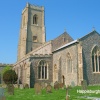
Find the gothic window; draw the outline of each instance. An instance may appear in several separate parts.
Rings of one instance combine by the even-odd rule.
[[[92,66],[93,72],[100,72],[100,57],[99,48],[96,46],[95,46],[92,51]]]
[[[33,16],[33,24],[37,24],[38,18],[36,14]]]
[[[48,65],[46,61],[45,60],[41,60],[39,63],[38,68],[38,79],[47,79],[48,77],[48,72],[47,74],[48,66]]]
[[[72,60],[69,52],[67,55],[67,69],[68,73],[71,73],[72,71]]]
[[[37,36],[33,36],[33,42],[37,42]]]

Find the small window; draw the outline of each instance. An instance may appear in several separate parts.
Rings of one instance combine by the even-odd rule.
[[[37,36],[33,36],[33,42],[37,42]]]
[[[38,19],[36,13],[33,17],[33,24],[37,24],[38,23],[37,20]]]
[[[66,42],[66,38],[64,36],[63,38],[63,42]]]

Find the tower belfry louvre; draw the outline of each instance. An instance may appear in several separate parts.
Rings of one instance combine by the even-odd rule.
[[[44,7],[43,7],[32,5],[28,3],[27,4],[26,6],[22,12],[22,17],[20,29],[20,35],[18,47],[18,60],[20,60],[22,58],[28,53],[40,46],[44,43],[45,43],[45,30],[44,15]]]

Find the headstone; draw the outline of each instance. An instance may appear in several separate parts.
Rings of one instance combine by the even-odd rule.
[[[75,87],[75,82],[73,80],[71,83],[71,87]]]
[[[4,96],[3,95],[1,99],[0,97],[0,100],[6,100],[6,97]]]
[[[20,84],[20,89],[23,89],[23,84]]]
[[[81,81],[82,90],[87,90],[87,82],[88,81],[85,80]]]
[[[64,84],[63,83],[59,83],[59,88],[64,88]]]
[[[59,83],[56,81],[54,84],[54,89],[57,89],[55,90],[59,89]]]
[[[47,93],[52,93],[52,86],[51,85],[47,85],[46,90]]]
[[[66,96],[66,100],[69,100],[69,96]]]
[[[3,89],[4,88],[7,88],[7,85],[6,84],[2,84]]]
[[[14,84],[14,88],[18,88],[18,84]]]
[[[69,100],[69,91],[70,87],[68,85],[66,88],[66,100]]]
[[[41,92],[41,85],[39,83],[35,83],[34,87],[35,91],[36,94],[40,94]]]
[[[41,83],[41,88],[44,89],[46,87],[44,82]]]
[[[26,83],[24,86],[25,90],[27,88],[28,90],[29,86],[28,83],[27,85]]]
[[[53,87],[54,87],[54,83],[52,82],[49,84]]]
[[[13,84],[9,84],[8,87],[8,92],[10,95],[14,95],[14,88]]]
[[[45,87],[49,84],[45,83]]]
[[[0,96],[4,96],[4,88],[1,88],[0,86]]]

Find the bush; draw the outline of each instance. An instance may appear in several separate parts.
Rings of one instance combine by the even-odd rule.
[[[17,81],[18,77],[15,71],[13,70],[6,70],[8,71],[4,72],[3,77],[3,81],[7,84],[15,84]]]
[[[6,71],[11,70],[11,66],[7,66],[9,65],[5,66],[1,73],[3,75]]]

